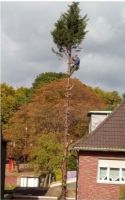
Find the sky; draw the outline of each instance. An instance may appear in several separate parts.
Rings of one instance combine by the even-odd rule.
[[[59,19],[60,15],[67,11],[68,7],[72,2],[47,2],[31,2],[1,2],[1,67],[1,81],[6,83],[16,88],[22,86],[27,87],[31,87],[33,82],[37,75],[47,72],[66,72],[67,68],[67,62],[65,58],[59,59],[51,50],[55,45],[51,33],[54,28],[55,22]],[[110,91],[116,90],[121,94],[125,93],[125,2],[119,2],[80,2],[81,16],[87,15],[89,19],[87,28],[88,32],[85,39],[80,46],[82,51],[78,54],[80,58],[80,70],[74,73],[73,77],[80,79],[85,84],[95,87],[99,87],[105,90]]]

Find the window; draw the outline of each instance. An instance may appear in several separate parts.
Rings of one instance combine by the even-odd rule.
[[[122,181],[125,181],[125,169],[123,167],[122,172]]]
[[[102,183],[112,183],[121,184],[125,184],[125,162],[124,160],[120,161],[122,160],[101,160],[103,159],[99,160],[98,165],[98,175],[97,182]]]
[[[107,180],[107,168],[101,167],[100,168],[100,177],[99,175],[100,180]]]
[[[120,179],[120,172],[119,174],[120,170],[119,168],[109,168],[109,180],[112,181],[119,181]]]

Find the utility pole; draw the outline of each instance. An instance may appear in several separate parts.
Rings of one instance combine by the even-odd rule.
[[[24,171],[26,168],[26,157],[27,143],[27,131],[28,129],[26,124],[25,131],[24,144]]]

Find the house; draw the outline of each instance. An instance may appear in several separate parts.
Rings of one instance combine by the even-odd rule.
[[[78,153],[78,163],[77,186],[77,200],[119,200],[121,188],[125,187],[125,101],[123,101],[122,104],[111,113],[105,113],[105,118],[101,117],[101,122],[99,125],[99,120],[94,120],[93,114],[95,115],[100,113],[89,112],[90,122],[90,126],[89,128],[90,132],[86,138],[82,138],[73,145],[73,147]],[[103,111],[99,114],[102,115]]]

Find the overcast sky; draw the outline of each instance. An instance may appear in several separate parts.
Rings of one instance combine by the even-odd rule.
[[[2,23],[2,32],[1,36],[2,46],[1,50],[2,66],[2,82],[5,82],[15,87],[23,86],[30,87],[36,76],[41,73],[50,71],[59,72],[66,72],[66,60],[62,59],[61,60],[52,53],[51,49],[54,45],[51,34],[50,32],[54,29],[54,24],[63,12],[67,11],[67,5],[71,4],[69,2],[2,2],[2,11],[1,15]],[[94,87],[97,86],[107,90],[118,90],[121,94],[125,92],[125,2],[80,2],[81,16],[88,15],[89,21],[87,29],[89,31],[85,39],[81,45],[82,50],[79,54],[81,61],[80,70],[73,76],[78,78],[83,82]]]

